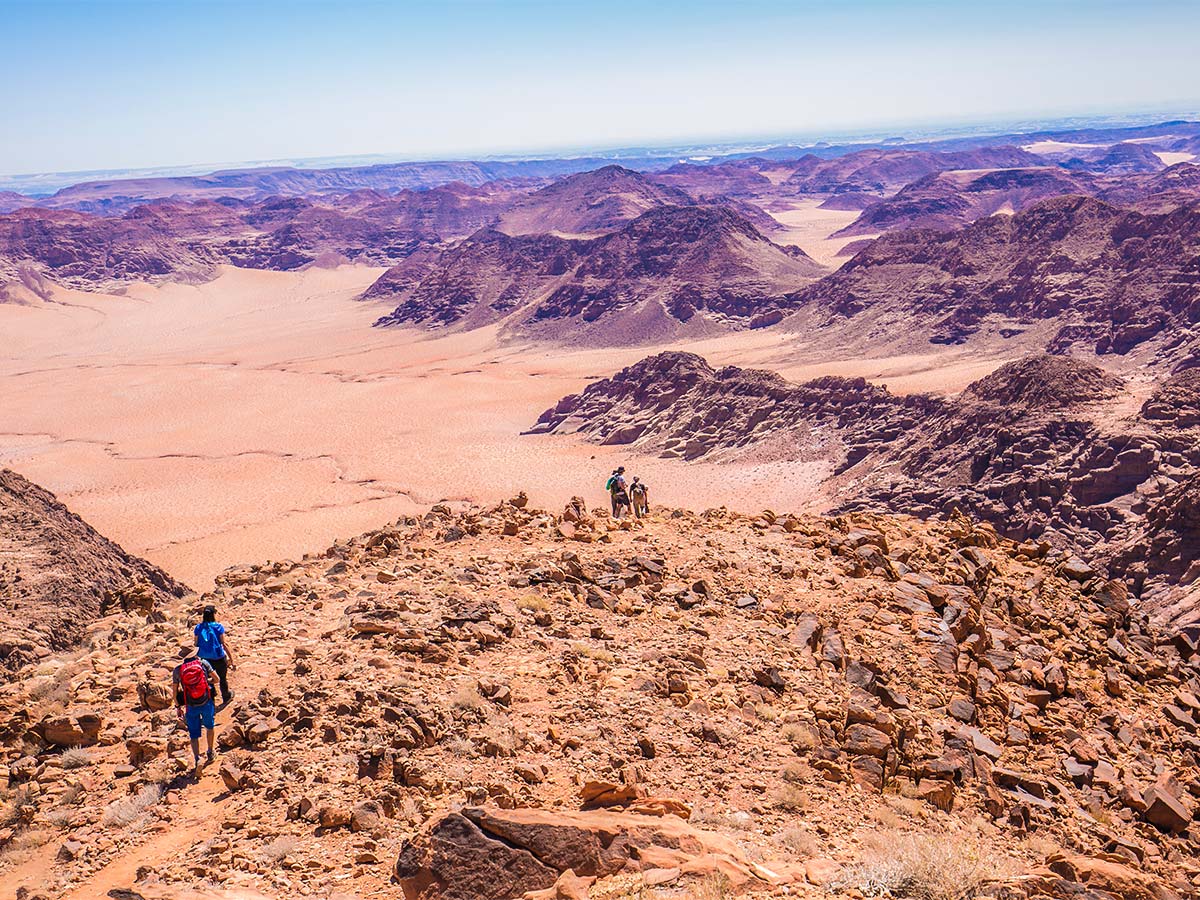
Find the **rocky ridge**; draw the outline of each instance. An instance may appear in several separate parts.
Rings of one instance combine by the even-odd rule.
[[[953,232],[918,230],[887,233],[864,248],[837,271],[789,297],[787,302],[838,323],[858,319],[856,327],[901,335],[922,334],[935,343],[962,343],[985,327],[1006,328],[1013,334],[1043,322],[1059,326],[1048,346],[1060,353],[1076,345],[1099,354],[1125,354],[1156,338],[1169,349],[1189,340],[1200,300],[1200,278],[1196,271],[1198,204],[1192,203],[1162,214],[1146,214],[1118,208],[1092,198],[1067,196],[1046,200],[1012,216],[992,216]]]
[[[91,621],[115,608],[148,611],[158,602],[183,595],[187,589],[158,568],[130,554],[95,531],[48,492],[9,469],[0,469],[0,606],[5,614],[0,636],[0,681],[22,666],[75,646]]]
[[[509,236],[494,230],[481,231],[443,251],[433,262],[416,267],[403,263],[386,273],[362,295],[370,299],[397,298],[401,304],[376,324],[452,324],[466,329],[503,320],[510,331],[541,337],[618,344],[633,344],[720,328],[768,325],[780,321],[779,300],[794,287],[812,281],[825,270],[796,248],[778,246],[733,210],[717,206],[663,206],[648,211],[614,233],[590,240],[570,240],[549,235]]]
[[[912,846],[976,861],[956,869],[954,889],[975,896],[1169,899],[1193,894],[1200,880],[1196,859],[1198,657],[1142,620],[1114,586],[1061,553],[1035,553],[959,516],[940,523],[862,514],[827,518],[659,510],[648,521],[620,523],[575,501],[558,515],[532,509],[521,496],[499,506],[455,512],[445,506],[331,547],[322,555],[229,570],[210,595],[145,611],[115,611],[92,626],[85,650],[38,666],[4,689],[0,718],[6,798],[0,871],[25,897],[100,894],[169,898],[196,882],[275,897],[396,891],[413,898],[669,897],[775,893],[855,897],[884,877],[913,877]],[[221,757],[196,783],[184,774],[187,746],[162,687],[200,604],[215,601],[240,648],[236,701],[219,714]],[[45,712],[33,698],[49,682],[65,685],[64,712]]]
[[[1127,394],[1123,380],[1089,363],[1066,357],[1040,356],[1007,363],[951,400],[922,396],[896,396],[861,379],[824,378],[796,386],[768,372],[712,368],[694,354],[666,353],[648,358],[561,401],[541,416],[532,434],[581,433],[597,443],[622,445],[661,456],[727,461],[770,453],[777,458],[824,461],[828,470],[825,485],[830,505],[847,510],[900,510],[923,516],[947,515],[960,510],[990,523],[1011,539],[1070,548],[1110,567],[1151,610],[1171,613],[1182,625],[1190,622],[1195,610],[1177,611],[1179,594],[1200,578],[1194,495],[1200,457],[1196,451],[1199,421],[1193,393],[1200,370],[1189,369],[1164,381],[1136,413],[1112,421],[1107,405]]]

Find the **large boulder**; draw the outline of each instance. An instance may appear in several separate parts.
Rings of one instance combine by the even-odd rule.
[[[98,741],[103,719],[99,714],[89,710],[79,710],[65,714],[45,716],[37,726],[35,730],[48,745],[59,747],[83,747],[95,745]]]
[[[778,877],[745,860],[734,843],[719,835],[701,831],[674,815],[657,816],[607,810],[565,811],[530,808],[504,810],[489,808],[466,808],[437,820],[429,829],[404,843],[394,870],[407,900],[504,900],[532,891],[549,889],[568,870],[581,877],[603,877],[623,871],[643,871],[654,868],[679,868],[684,874],[721,872],[738,885],[754,880],[764,883]]]

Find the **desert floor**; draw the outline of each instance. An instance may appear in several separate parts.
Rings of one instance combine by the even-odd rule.
[[[381,270],[344,267],[284,273],[227,269],[206,285],[133,286],[124,296],[60,291],[50,303],[0,304],[0,410],[0,462],[46,486],[99,530],[201,590],[233,563],[294,557],[440,501],[495,501],[525,490],[533,503],[556,509],[577,493],[596,505],[605,502],[604,479],[621,462],[652,485],[652,502],[700,509],[712,506],[800,511],[820,509],[824,463],[686,464],[584,443],[573,436],[521,436],[557,400],[653,351],[648,348],[586,351],[504,344],[490,330],[435,338],[421,332],[370,327],[387,308],[354,299]],[[827,373],[864,376],[900,391],[954,391],[1002,363],[953,351],[877,359],[828,359],[797,349],[797,335],[755,331],[689,345],[714,363],[770,367],[795,380]]]

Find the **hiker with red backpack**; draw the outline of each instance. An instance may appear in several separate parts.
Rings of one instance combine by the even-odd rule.
[[[207,729],[207,763],[214,761],[215,721],[215,698],[219,682],[217,674],[211,665],[203,659],[194,657],[184,661],[174,669],[172,677],[178,716],[186,722],[194,759],[194,772],[198,776],[201,770],[199,742],[202,729]]]

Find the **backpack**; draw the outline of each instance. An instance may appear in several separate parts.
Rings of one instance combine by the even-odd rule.
[[[189,706],[202,705],[210,700],[211,689],[203,664],[197,659],[193,659],[182,664],[179,672],[182,689],[186,701]]]
[[[605,485],[605,490],[609,492],[613,491],[617,476],[615,475],[610,476]]]

